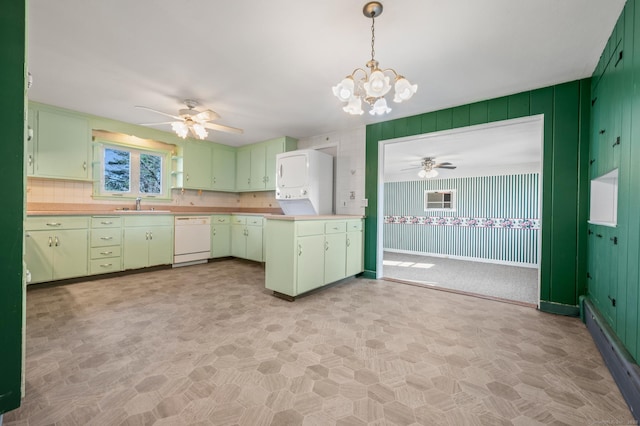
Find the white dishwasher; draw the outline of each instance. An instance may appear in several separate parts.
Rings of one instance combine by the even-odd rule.
[[[174,260],[173,267],[185,266],[200,263],[206,263],[210,256],[211,244],[211,218],[208,216],[176,216],[174,224]]]

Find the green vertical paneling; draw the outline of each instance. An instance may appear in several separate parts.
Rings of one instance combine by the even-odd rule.
[[[3,52],[0,56],[0,93],[0,112],[2,116],[3,141],[0,145],[0,156],[3,160],[3,207],[0,211],[0,220],[4,226],[3,236],[0,240],[0,327],[0,414],[20,406],[21,388],[22,349],[23,281],[23,264],[24,174],[24,134],[26,105],[25,100],[25,92],[26,4],[24,0],[5,0],[0,15],[0,37],[3,41]]]
[[[629,267],[627,271],[627,280],[632,290],[628,289],[628,302],[630,306],[629,312],[635,310],[635,322],[631,322],[634,318],[630,317],[627,321],[627,336],[633,334],[634,338],[628,338],[629,344],[625,343],[637,361],[640,356],[640,316],[637,312],[640,308],[640,272],[639,268],[640,258],[640,169],[640,124],[640,96],[636,88],[630,95],[631,113],[630,159],[629,176],[628,232],[629,238],[626,256]],[[630,65],[632,87],[637,87],[640,83],[640,42],[636,38],[640,32],[640,0],[636,0],[627,4],[633,3],[633,32],[634,36],[632,49],[627,48],[630,54],[625,58],[625,62]],[[635,292],[635,299],[631,299]]]
[[[578,214],[577,247],[578,252],[576,270],[576,276],[577,286],[576,297],[587,294],[586,284],[587,264],[587,224],[589,209],[589,147],[590,123],[591,96],[590,87],[590,81],[585,81],[580,86],[580,116],[579,139],[580,141],[578,159]]]
[[[554,111],[553,160],[552,193],[553,218],[552,227],[552,254],[550,299],[555,302],[571,305],[577,305],[576,288],[565,283],[576,283],[576,251],[575,247],[577,239],[577,197],[578,183],[576,178],[578,170],[577,153],[579,138],[579,81],[556,86],[554,96],[555,107]]]
[[[412,116],[407,119],[407,130],[409,135],[413,135],[418,134],[422,132],[422,122],[420,116]]]
[[[403,137],[408,135],[408,119],[406,118],[402,118],[394,121],[394,137],[396,138]]]
[[[529,116],[530,114],[530,94],[527,92],[514,95],[508,97],[508,118],[510,119]]]
[[[542,182],[542,235],[540,269],[541,284],[540,291],[540,299],[550,301],[551,263],[552,256],[551,249],[551,236],[553,216],[552,201],[552,189],[553,163],[552,159],[553,151],[553,131],[554,89],[551,87],[532,91],[530,98],[530,111],[532,115],[536,115],[540,114],[544,115],[544,122],[543,135],[544,143],[543,147]]]
[[[505,120],[509,118],[508,113],[508,97],[503,97],[501,98],[493,99],[488,101],[488,121],[491,122]]]
[[[470,117],[470,125],[474,125],[486,123],[488,122],[488,102],[484,101],[485,102],[480,102],[469,105]]]
[[[470,125],[470,106],[468,105],[458,107],[454,108],[452,112],[452,127],[454,128],[465,127]]]
[[[421,117],[422,125],[422,133],[428,133],[436,131],[436,114],[437,113],[433,112],[431,113],[427,113],[420,116],[418,117]]]
[[[446,109],[442,110],[436,112],[436,130],[439,131],[448,130],[452,128],[452,109]]]

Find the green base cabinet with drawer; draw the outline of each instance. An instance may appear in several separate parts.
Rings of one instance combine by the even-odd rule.
[[[91,218],[91,234],[90,241],[91,247],[90,251],[89,272],[90,275],[106,273],[117,272],[122,270],[122,218],[118,216],[95,216]]]
[[[134,269],[166,264],[171,264],[173,261],[173,216],[161,216],[135,215],[137,216],[124,217],[123,240],[123,265],[124,269]]]
[[[31,283],[37,283],[83,276],[88,275],[88,225],[89,221],[87,217],[31,217],[26,219],[25,228],[25,264],[31,275]]]
[[[265,261],[264,260],[263,216],[251,216],[233,215],[231,219],[231,255],[235,257],[261,262]]]
[[[210,257],[215,258],[226,257],[231,255],[231,215],[213,215],[211,218],[211,250]]]
[[[266,255],[266,272],[265,287],[278,293],[292,297],[299,295],[363,271],[362,219],[318,219],[288,220],[267,218],[265,229],[265,239],[269,249]]]

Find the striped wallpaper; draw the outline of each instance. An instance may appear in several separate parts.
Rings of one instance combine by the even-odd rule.
[[[518,227],[451,226],[452,220],[441,220],[442,226],[435,224],[424,224],[424,217],[447,217],[464,218],[464,223],[476,218],[480,224],[486,222],[488,218],[521,223],[526,220],[539,224],[539,173],[526,174],[411,181],[385,183],[384,216],[395,216],[421,218],[406,223],[390,220],[384,224],[384,244],[385,250],[456,257],[510,264],[538,265],[538,250],[539,227],[529,229]],[[438,211],[424,212],[424,191],[456,189],[456,212]]]

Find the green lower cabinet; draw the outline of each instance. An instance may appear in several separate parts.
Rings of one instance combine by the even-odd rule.
[[[265,257],[266,261],[265,282],[266,288],[282,294],[294,297],[325,285],[362,272],[363,261],[362,220],[338,218],[331,220],[308,219],[302,220],[267,219],[265,230],[265,237],[268,250]]]
[[[124,218],[123,241],[123,263],[124,269],[134,269],[166,264],[171,264],[173,261],[173,216],[151,216],[138,215]]]
[[[61,230],[51,231],[47,230],[27,231],[25,241],[25,263],[31,274],[31,283],[36,283],[88,275],[88,231],[84,228],[74,230]]]
[[[262,225],[258,226],[253,226],[247,225],[246,244],[246,258],[250,260],[261,262],[263,261],[263,229]]]
[[[211,219],[211,249],[210,258],[216,258],[231,256],[231,233],[230,216],[226,215],[214,215]]]
[[[325,265],[323,261],[325,254],[325,242],[324,235],[308,236],[297,238],[297,271],[296,276],[297,286],[296,293],[303,293],[319,287],[325,284],[324,278],[325,270]]]
[[[588,287],[589,296],[612,328],[616,330],[616,307],[618,303],[617,294],[618,256],[618,247],[617,240],[618,236],[617,229],[604,226],[590,225],[589,229],[590,231],[588,245],[589,254]]]
[[[263,218],[260,216],[238,216],[234,215],[232,218],[231,233],[231,256],[260,262],[264,262],[263,226]]]

